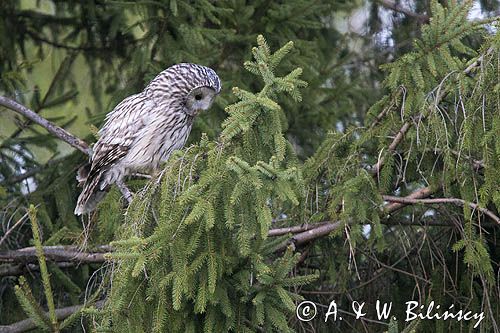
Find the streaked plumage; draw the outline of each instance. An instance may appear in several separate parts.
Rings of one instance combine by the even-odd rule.
[[[93,152],[90,169],[84,181],[84,185],[75,209],[75,214],[79,215],[94,210],[98,202],[102,199],[113,183],[120,183],[126,175],[139,170],[152,169],[157,169],[160,163],[166,161],[174,150],[179,149],[183,147],[190,133],[194,118],[199,111],[208,109],[212,104],[215,97],[221,90],[221,83],[216,73],[212,69],[194,64],[183,63],[169,67],[154,78],[142,92],[128,97],[121,102],[107,115],[105,123],[99,132],[99,139],[93,148]]]

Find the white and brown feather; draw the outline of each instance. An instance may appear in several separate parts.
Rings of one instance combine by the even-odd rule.
[[[221,88],[220,81],[215,72],[209,68],[193,64],[177,64],[162,72],[147,86],[143,92],[128,97],[121,102],[107,115],[105,123],[99,132],[100,137],[93,149],[91,164],[75,209],[75,214],[79,215],[94,210],[97,204],[104,196],[112,184],[122,182],[124,177],[136,171],[157,169],[162,162],[166,161],[174,150],[182,148],[187,140],[193,123],[194,117],[199,110],[189,110],[194,107],[187,100],[192,92],[200,91],[208,95],[206,101],[195,102],[195,108],[205,109],[210,106],[215,95],[219,93]]]

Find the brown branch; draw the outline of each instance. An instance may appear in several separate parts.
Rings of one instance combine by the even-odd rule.
[[[75,261],[83,263],[99,263],[105,261],[105,254],[112,251],[112,247],[106,245],[98,246],[95,252],[85,252],[76,246],[43,246],[44,254],[48,260],[56,262],[62,262]],[[10,263],[15,262],[34,263],[38,261],[35,247],[27,247],[16,250],[12,250],[0,251],[0,263]]]
[[[392,1],[386,0],[377,0],[377,2],[386,8],[406,15],[407,16],[412,17],[416,19],[421,23],[428,23],[430,18],[428,15],[416,13],[410,10],[405,8],[398,4]]]
[[[37,327],[35,323],[32,319],[27,319],[8,325],[4,326],[0,326],[0,333],[19,333],[31,330]],[[74,314],[82,310],[86,306],[82,305],[75,305],[72,306],[56,309],[55,312],[57,320],[61,321]],[[93,305],[97,308],[102,308],[104,304],[104,301],[98,301]],[[48,317],[48,312],[44,315]]]
[[[493,219],[496,223],[500,225],[500,218],[491,211],[485,208],[481,207],[477,204],[472,202],[468,202],[464,200],[456,198],[443,198],[423,199],[419,199],[407,197],[398,197],[394,196],[382,195],[383,199],[389,202],[401,204],[432,204],[451,203],[456,205],[463,206],[467,205],[473,209],[479,211]]]
[[[29,109],[15,101],[4,96],[0,96],[0,105],[12,110],[24,116],[43,127],[50,133],[54,135],[60,139],[64,141],[73,147],[90,156],[91,154],[91,150],[87,144],[82,140],[73,135],[62,128],[43,118],[33,111]]]

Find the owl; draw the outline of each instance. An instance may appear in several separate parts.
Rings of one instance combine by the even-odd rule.
[[[189,63],[181,63],[170,67],[158,74],[146,87],[142,92],[128,97],[118,104],[106,117],[104,125],[99,131],[99,138],[93,148],[89,169],[83,182],[83,189],[78,199],[74,214],[79,215],[91,212],[113,184],[121,185],[127,175],[138,171],[158,169],[159,165],[167,160],[173,151],[183,147],[190,133],[194,119],[199,112],[210,108],[215,98],[221,92],[221,82],[215,71],[207,67]]]

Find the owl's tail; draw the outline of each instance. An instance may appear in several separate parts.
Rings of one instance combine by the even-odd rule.
[[[109,188],[109,186],[101,190],[101,184],[102,173],[95,174],[90,177],[88,176],[89,170],[89,164],[80,168],[76,177],[80,184],[83,184],[83,190],[78,198],[76,207],[74,211],[74,215],[79,215],[92,212],[96,207],[99,202],[103,199],[107,192]]]

